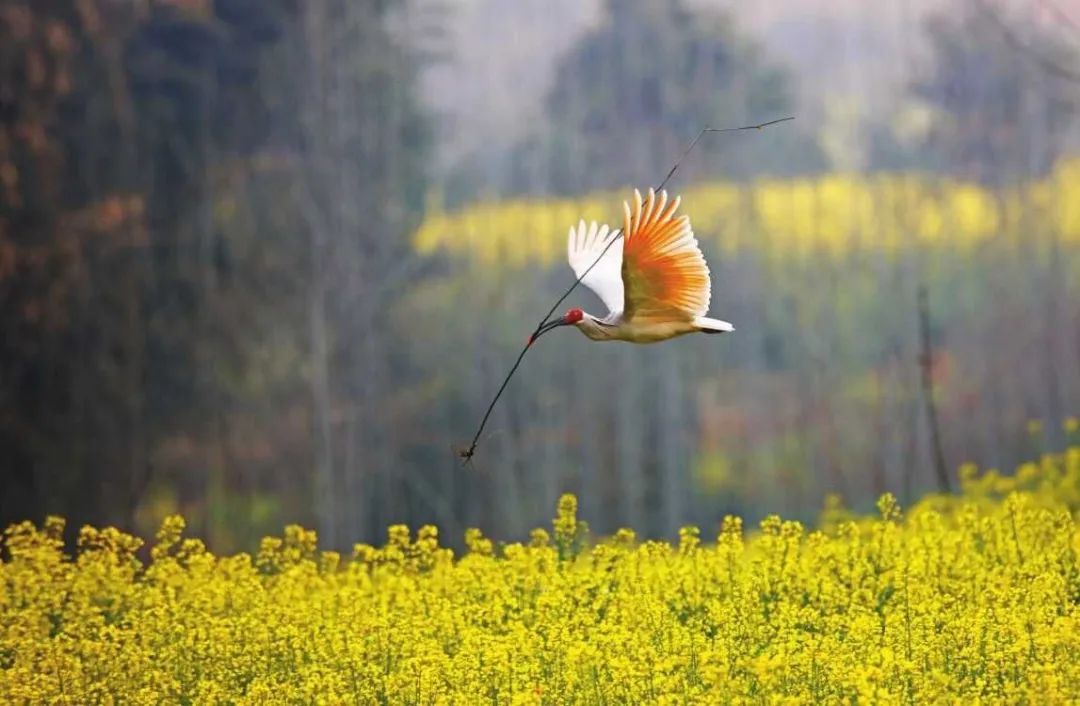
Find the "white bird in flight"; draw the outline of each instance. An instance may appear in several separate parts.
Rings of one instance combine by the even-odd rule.
[[[711,297],[710,272],[691,228],[688,216],[674,216],[681,200],[677,196],[669,205],[666,190],[656,194],[651,188],[644,200],[635,188],[633,207],[624,201],[623,237],[612,243],[619,232],[593,222],[587,226],[583,220],[570,229],[567,250],[569,263],[576,276],[598,296],[609,310],[606,316],[598,317],[573,307],[564,315],[545,324],[531,340],[559,326],[574,325],[588,338],[598,341],[620,340],[637,343],[652,343],[695,332],[713,334],[734,331],[732,323],[706,317]]]

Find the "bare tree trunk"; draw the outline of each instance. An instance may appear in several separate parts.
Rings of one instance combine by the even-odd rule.
[[[492,469],[492,482],[495,492],[493,518],[495,522],[492,531],[504,536],[513,536],[518,532],[522,509],[518,478],[518,452],[521,446],[521,431],[515,421],[514,407],[520,405],[520,397],[516,396],[508,400],[496,412],[497,426],[501,431],[496,438],[498,465]]]
[[[599,393],[600,389],[595,376],[575,365],[573,408],[570,416],[577,421],[576,434],[578,449],[580,489],[579,496],[583,516],[590,518],[595,525],[611,528],[615,523],[607,512],[609,505],[606,496],[607,489],[601,482],[601,470],[602,460],[599,448],[601,441]],[[553,498],[547,498],[547,510],[554,509]]]
[[[336,482],[333,381],[333,347],[328,296],[330,268],[334,261],[334,216],[324,212],[325,198],[318,198],[334,181],[332,146],[328,142],[325,127],[330,88],[327,77],[327,67],[331,62],[328,36],[327,3],[316,1],[307,5],[303,12],[302,44],[309,53],[303,59],[299,75],[306,77],[299,88],[305,102],[301,122],[309,153],[305,155],[308,162],[304,183],[307,188],[301,205],[311,234],[309,324],[309,346],[312,364],[310,381],[313,407],[315,474],[315,511],[320,540],[330,546],[336,543],[338,526],[337,501],[339,489]]]
[[[921,348],[919,363],[922,373],[923,393],[930,436],[934,467],[939,489],[945,492],[952,492],[942,444],[936,404],[934,396],[932,347],[930,337],[930,317],[927,291],[924,285],[920,285],[918,291],[918,307]]]
[[[619,351],[618,363],[619,369],[617,398],[615,414],[616,420],[616,476],[622,489],[621,516],[620,521],[628,526],[634,526],[643,517],[645,489],[643,458],[643,446],[645,426],[642,414],[645,403],[642,387],[643,383],[641,371],[636,365],[634,349],[626,348]]]
[[[679,351],[667,346],[657,358],[659,378],[658,464],[660,499],[660,516],[659,529],[665,535],[672,536],[685,520],[688,491],[687,459],[684,451],[686,447],[687,407],[680,371],[682,367]]]
[[[127,501],[122,508],[122,522],[131,527],[143,491],[148,480],[148,469],[146,449],[148,441],[146,430],[143,381],[145,377],[145,338],[143,324],[141,278],[142,266],[131,264],[126,269],[125,296],[124,300],[125,314],[125,348],[126,368],[123,382],[125,410],[127,415],[126,433],[128,450],[126,462],[127,470],[125,476]]]
[[[312,367],[311,382],[315,433],[316,503],[315,508],[320,539],[332,546],[336,539],[335,531],[337,526],[333,453],[332,404],[330,390],[330,368],[328,335],[327,331],[324,274],[322,265],[315,265],[312,274],[312,289],[310,306],[309,337],[311,347]],[[320,261],[320,238],[316,238],[314,261]]]
[[[1056,449],[1065,441],[1060,423],[1064,416],[1062,397],[1063,376],[1060,374],[1058,362],[1058,342],[1067,324],[1060,315],[1059,293],[1060,283],[1066,279],[1061,276],[1063,254],[1055,232],[1050,238],[1047,269],[1047,275],[1041,279],[1042,285],[1045,289],[1043,297],[1043,314],[1040,318],[1043,323],[1043,343],[1041,347],[1045,362],[1041,367],[1043,387],[1045,391],[1045,402],[1043,410],[1044,427],[1048,442]]]
[[[545,357],[545,364],[540,372],[541,378],[559,382],[556,386],[562,401],[559,405],[544,404],[540,410],[538,419],[540,428],[548,431],[543,439],[538,453],[525,452],[525,459],[536,459],[535,476],[530,484],[535,490],[529,503],[531,523],[521,529],[544,524],[555,506],[561,489],[564,473],[574,473],[580,483],[576,489],[582,514],[587,520],[595,520],[592,510],[596,498],[588,498],[597,492],[586,483],[593,469],[588,469],[576,463],[568,468],[566,464],[581,460],[575,451],[580,448],[580,417],[577,413],[577,392],[575,388],[576,375],[574,370],[561,361],[557,363]],[[527,467],[522,469],[524,477],[528,478],[530,474]]]

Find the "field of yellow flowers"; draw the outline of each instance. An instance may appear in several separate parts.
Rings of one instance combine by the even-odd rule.
[[[415,704],[861,703],[1076,703],[1080,698],[1080,446],[1023,467],[1011,478],[965,470],[962,496],[932,496],[903,511],[888,494],[879,500],[877,517],[857,518],[836,506],[827,507],[816,530],[772,516],[752,530],[729,516],[714,537],[685,527],[677,545],[639,540],[628,529],[590,545],[573,496],[562,497],[551,532],[536,528],[526,544],[497,544],[471,529],[463,557],[441,547],[436,528],[391,527],[385,547],[356,546],[350,558],[317,549],[315,533],[290,526],[281,538],[266,538],[256,555],[215,556],[197,539],[183,537],[184,523],[178,516],[165,520],[145,562],[139,559],[140,540],[113,529],[83,528],[74,556],[62,549],[62,520],[12,526],[4,534],[0,581],[0,704],[312,703]]]
[[[912,173],[865,175],[828,174],[810,178],[763,180],[750,184],[719,181],[693,185],[678,191],[683,197],[682,212],[689,216],[699,239],[726,255],[753,249],[771,262],[821,255],[838,258],[869,250],[893,253],[920,246],[967,253],[993,242],[1032,244],[1034,223],[1060,243],[1080,243],[1080,159],[1062,160],[1048,176],[1022,186],[995,191],[975,183]],[[449,252],[463,254],[483,264],[515,267],[562,262],[565,256],[565,233],[580,218],[621,226],[622,202],[628,190],[587,194],[580,198],[517,199],[475,204],[455,212],[444,212],[434,199],[428,217],[414,235],[413,245],[419,253]]]

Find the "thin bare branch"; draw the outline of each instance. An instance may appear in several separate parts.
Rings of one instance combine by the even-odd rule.
[[[1056,77],[1080,83],[1080,71],[1063,66],[1038,52],[1019,37],[1012,28],[1008,26],[986,0],[972,0],[981,15],[997,28],[1005,41],[1019,54],[1034,63],[1047,73]]]
[[[1056,20],[1070,27],[1076,32],[1080,32],[1080,22],[1074,19],[1051,0],[1036,0],[1040,5],[1054,16]]]

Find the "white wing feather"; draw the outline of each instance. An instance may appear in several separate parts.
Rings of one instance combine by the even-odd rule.
[[[624,287],[621,273],[623,254],[623,238],[618,237],[618,231],[611,231],[607,225],[600,226],[594,221],[588,227],[582,219],[576,227],[570,227],[567,250],[569,264],[577,277],[582,277],[582,282],[597,295],[613,314],[623,311],[624,306]],[[617,237],[616,242],[609,244],[612,237]],[[603,252],[603,258],[596,262]],[[589,269],[595,261],[596,265]]]

